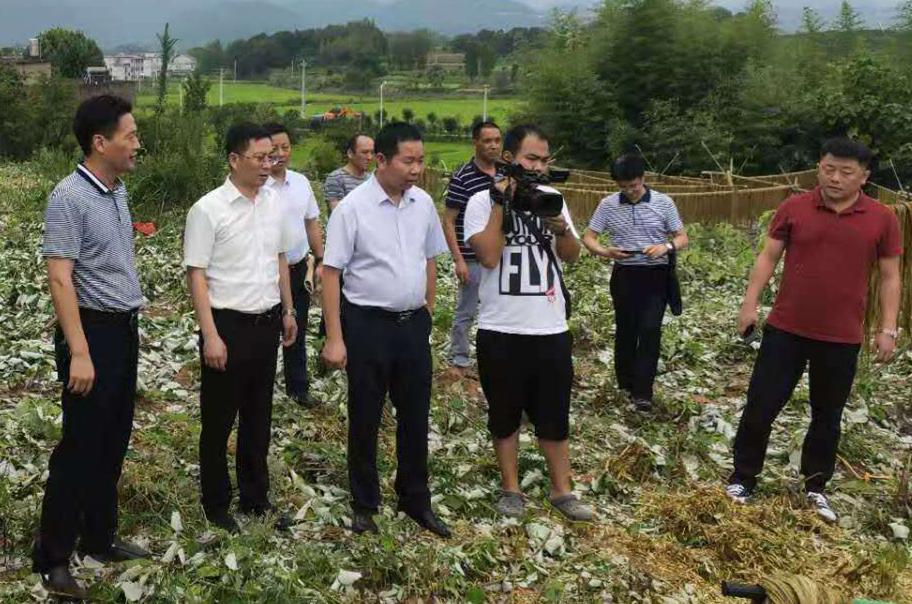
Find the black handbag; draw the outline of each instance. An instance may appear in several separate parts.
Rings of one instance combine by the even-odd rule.
[[[683,305],[680,284],[677,274],[676,267],[676,261],[677,251],[673,249],[668,252],[668,268],[669,266],[667,281],[667,303],[671,313],[675,316],[680,316],[683,311]]]

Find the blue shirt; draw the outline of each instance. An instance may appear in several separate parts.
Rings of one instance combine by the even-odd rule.
[[[378,307],[393,311],[416,310],[425,304],[427,261],[446,252],[447,246],[437,210],[430,196],[423,190],[414,186],[405,191],[398,206],[393,203],[374,176],[343,198],[332,214],[328,224],[324,265],[342,270],[344,279],[343,294],[351,304]]]
[[[589,229],[599,234],[606,232],[610,235],[612,245],[623,250],[641,250],[649,246],[667,243],[670,234],[683,229],[683,224],[673,200],[669,196],[649,188],[638,202],[632,202],[622,193],[615,193],[603,199],[590,220]],[[667,255],[654,259],[642,254],[637,254],[628,258],[616,260],[618,264],[647,266],[664,265],[668,263]]]
[[[45,232],[42,250],[43,257],[68,259],[74,262],[72,275],[78,305],[83,308],[112,312],[119,312],[137,309],[142,305],[143,298],[135,265],[132,223],[125,186],[120,180],[113,189],[109,188],[81,163],[74,172],[59,182],[50,195],[45,213]]]

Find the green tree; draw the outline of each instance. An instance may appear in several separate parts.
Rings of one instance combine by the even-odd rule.
[[[852,6],[847,0],[843,0],[841,4],[839,13],[833,23],[833,29],[845,33],[853,33],[858,31],[863,28],[864,22],[860,14]]]
[[[407,123],[411,123],[415,116],[414,112],[411,108],[407,107],[402,109],[403,120]]]
[[[207,107],[207,95],[212,83],[203,77],[201,71],[197,68],[182,84],[184,91],[184,109],[190,112],[201,112]]]
[[[427,76],[432,87],[439,89],[443,87],[446,73],[443,67],[439,65],[432,65],[428,71]]]
[[[800,31],[812,35],[816,35],[823,31],[825,26],[824,21],[820,14],[812,8],[805,6],[802,10],[802,18]]]
[[[912,30],[912,0],[905,0],[897,6],[895,19],[897,29],[908,32]]]
[[[104,65],[103,55],[96,42],[81,32],[60,28],[53,28],[39,34],[39,41],[42,54],[51,64],[55,74],[65,78],[82,78],[87,67]]]
[[[437,127],[438,119],[438,115],[434,112],[429,112],[426,116],[426,121],[428,125],[430,131],[435,131]]]
[[[25,84],[19,73],[10,66],[0,64],[0,106],[4,107],[0,115],[0,157],[8,157],[16,159],[23,159],[29,156],[33,148],[32,133],[29,122],[29,109],[27,105]]]
[[[169,30],[169,24],[166,22],[163,34],[157,34],[161,60],[161,65],[157,80],[157,92],[156,113],[160,114],[164,112],[167,93],[168,69],[175,53],[175,47],[178,40],[170,35]]]

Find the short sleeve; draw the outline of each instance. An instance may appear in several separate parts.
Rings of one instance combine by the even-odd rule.
[[[449,183],[445,199],[445,207],[452,209],[461,209],[466,207],[469,197],[460,177],[455,175]]]
[[[356,217],[352,211],[352,204],[348,202],[337,207],[331,215],[327,227],[327,236],[323,264],[341,270],[349,264],[354,252],[354,246],[357,229]]]
[[[328,175],[324,184],[324,197],[328,200],[341,200],[344,196],[344,194],[341,175],[334,172]]]
[[[684,228],[684,225],[676,205],[672,199],[668,196],[667,201],[667,206],[665,210],[665,216],[664,216],[667,232],[672,233],[680,231]]]
[[[786,242],[789,240],[791,227],[790,212],[790,204],[786,202],[781,205],[777,210],[768,228],[768,236],[775,239]]]
[[[890,257],[901,256],[903,253],[903,247],[902,236],[897,216],[893,211],[887,211],[885,223],[884,232],[878,243],[877,253],[879,257]]]
[[[79,258],[83,237],[83,221],[81,213],[71,198],[59,190],[56,190],[50,195],[45,213],[45,231],[42,250],[43,257],[65,258],[75,260]]]
[[[207,268],[210,262],[215,241],[215,230],[210,217],[200,205],[196,204],[189,210],[186,221],[184,236],[184,266],[196,268]]]
[[[487,191],[482,191],[472,196],[467,203],[464,218],[464,238],[467,243],[475,235],[483,231],[487,226],[491,212],[491,206],[490,193]]]
[[[601,200],[589,222],[588,228],[594,232],[600,234],[606,230],[608,226],[608,222],[607,218],[608,214],[608,207],[611,198],[610,196]]]
[[[574,225],[573,220],[566,201],[565,201],[563,205],[562,211],[562,215],[566,222],[571,232],[575,238],[579,239],[579,235]]]
[[[442,227],[441,220],[433,203],[429,198],[428,202],[429,208],[429,216],[427,232],[425,243],[425,255],[427,259],[435,258],[447,252],[448,248]]]
[[[305,195],[306,195],[304,211],[304,219],[309,220],[319,218],[320,212],[316,197],[309,181],[305,180],[304,183]]]

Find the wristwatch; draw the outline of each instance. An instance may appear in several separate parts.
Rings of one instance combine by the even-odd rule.
[[[898,339],[899,331],[898,329],[893,329],[893,330],[885,328],[884,328],[882,329],[881,329],[880,333],[890,336],[894,340]]]
[[[283,316],[290,317],[297,317],[297,314],[296,309],[292,308],[287,308],[289,309],[284,309],[283,314]]]
[[[666,246],[668,251],[671,252],[675,250],[675,247],[673,243],[671,242],[666,242]]]

